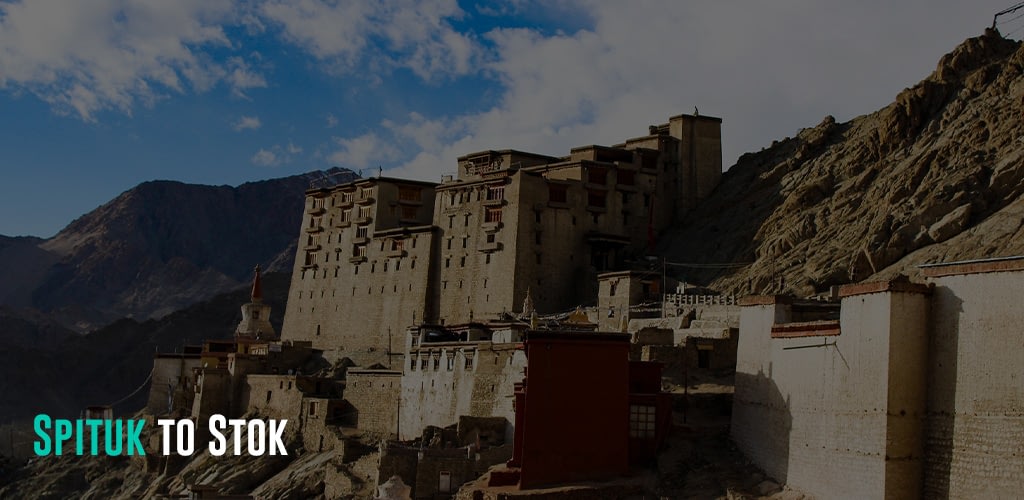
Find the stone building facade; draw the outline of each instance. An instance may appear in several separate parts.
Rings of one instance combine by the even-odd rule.
[[[389,367],[400,354],[405,328],[417,324],[464,324],[492,319],[517,309],[530,291],[541,313],[567,311],[580,304],[597,302],[597,273],[625,268],[627,261],[644,255],[656,235],[710,193],[721,177],[720,118],[680,115],[649,129],[648,134],[611,147],[587,146],[572,149],[568,156],[553,157],[511,150],[477,152],[458,158],[458,173],[437,184],[379,177],[308,191],[282,335],[282,339],[309,341],[329,358],[349,357],[362,367],[379,362]]]
[[[378,363],[387,364],[401,356],[403,333],[410,324],[432,319],[435,311],[431,260],[435,243],[433,221],[434,184],[387,178],[372,178],[308,192],[282,332],[282,339],[310,341],[314,348],[325,352],[325,357],[335,359],[347,357],[362,366]]]
[[[512,395],[515,384],[522,380],[526,363],[525,353],[518,342],[494,341],[495,336],[504,341],[513,334],[506,330],[493,333],[483,339],[449,342],[424,342],[410,345],[401,381],[400,439],[413,439],[427,426],[443,427],[459,421],[460,416],[505,418],[509,425],[505,431],[510,441],[514,416]]]
[[[364,431],[394,438],[398,436],[398,420],[402,381],[402,372],[397,370],[373,369],[351,369],[347,372],[345,392],[345,400],[349,403],[351,415],[347,415],[343,422]]]

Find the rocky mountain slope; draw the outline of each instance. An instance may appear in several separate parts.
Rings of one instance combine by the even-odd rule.
[[[123,317],[156,318],[244,284],[256,263],[289,273],[306,190],[312,181],[333,174],[332,182],[344,182],[357,177],[348,170],[333,170],[245,184],[236,187],[193,185],[160,180],[141,184],[78,219],[50,239],[0,237],[0,275],[11,278],[0,281],[0,304],[36,308],[76,331],[85,332]]]
[[[842,124],[831,117],[762,151],[744,155],[724,176],[714,194],[663,240],[662,249],[671,263],[745,263],[737,269],[701,269],[694,266],[672,266],[674,274],[730,293],[793,293],[804,296],[825,291],[832,285],[904,274],[918,276],[917,264],[1024,254],[1024,54],[1020,42],[1003,39],[996,31],[987,31],[983,36],[969,39],[940,59],[936,70],[920,83],[901,92],[890,106]]]

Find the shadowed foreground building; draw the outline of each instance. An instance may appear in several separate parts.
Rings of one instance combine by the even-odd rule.
[[[1019,297],[1024,293],[1024,257],[922,266],[929,285],[897,281],[848,285],[840,289],[841,302],[830,317],[819,304],[798,302],[785,297],[748,297],[743,301],[732,427],[733,438],[744,453],[773,477],[809,494],[832,498],[1018,498],[1024,486],[1024,342],[1020,329],[1024,316]]]
[[[525,343],[528,362],[526,376],[515,392],[515,430],[513,454],[507,469],[492,471],[490,486],[517,484],[520,489],[591,480],[609,480],[629,474],[630,465],[652,459],[667,435],[671,422],[670,396],[661,392],[661,367],[657,363],[629,361],[629,334],[529,331]]]

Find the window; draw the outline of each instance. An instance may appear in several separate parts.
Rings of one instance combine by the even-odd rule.
[[[266,403],[269,403],[271,400],[272,395],[272,391],[267,391],[266,394]]]
[[[421,198],[420,194],[420,190],[416,188],[404,187],[399,189],[399,199],[407,201],[419,201]]]
[[[465,267],[466,259],[465,255],[460,258],[460,267]]]
[[[591,191],[592,192],[588,192],[588,206],[591,207],[604,208],[606,205],[606,195],[603,193]]]
[[[490,264],[491,260],[491,256],[488,252],[485,257],[485,264]]]
[[[417,215],[417,207],[413,206],[402,206],[401,218],[406,219],[416,219]]]
[[[502,221],[502,210],[499,208],[488,208],[485,215],[485,223],[497,223]],[[468,215],[467,220],[468,222]]]
[[[468,237],[463,237],[462,240],[462,248],[467,248],[468,244]]]
[[[535,231],[535,244],[540,245],[542,244],[541,232],[537,231],[536,233]]]
[[[497,200],[502,200],[503,198],[504,186],[488,186],[486,193],[486,200],[490,201]]]
[[[317,402],[315,401],[310,401],[309,404],[309,410],[308,415],[311,416],[316,416],[317,412]]]
[[[450,250],[451,250],[452,246],[452,238],[449,238],[447,241],[447,249]]]
[[[609,295],[611,296],[615,296],[616,294],[617,283],[611,283],[610,286],[610,290]]]
[[[356,232],[356,237],[359,238],[363,238],[368,237],[368,226],[358,226]]]
[[[602,185],[606,184],[607,178],[607,170],[600,168],[589,168],[588,171],[588,181],[589,183]]]
[[[639,405],[630,405],[630,437],[649,439],[654,438],[655,434],[656,410],[655,406]]]
[[[446,257],[445,260],[445,268],[449,268],[450,266],[450,257]]]
[[[352,217],[351,216],[351,209],[347,209],[342,211],[341,218],[342,223],[346,222],[350,222]]]
[[[567,203],[567,186],[560,184],[549,184],[549,201],[555,203]]]
[[[391,251],[401,251],[403,248],[403,241],[398,239],[393,239],[392,238],[390,247]]]
[[[467,228],[469,226],[470,214],[465,214],[464,219],[464,224]]]
[[[454,355],[450,353],[447,357],[447,370],[451,372],[454,368]]]
[[[490,243],[494,243],[496,238],[494,233],[490,233],[486,235],[486,242],[490,244]]]
[[[541,212],[539,211],[535,211],[535,222],[537,223],[541,223]]]
[[[365,207],[360,207],[359,212],[359,217],[362,218],[367,218],[371,217],[372,213],[372,207],[370,206],[363,206]]]
[[[367,199],[372,197],[373,195],[373,188],[371,187],[364,187],[361,191],[361,196],[363,199]]]
[[[322,198],[314,198],[313,201],[313,209],[316,210],[323,209],[324,205],[324,199]]]
[[[621,185],[630,186],[635,185],[635,172],[630,170],[617,170],[617,183]]]
[[[467,354],[465,358],[465,363],[464,368],[467,369],[472,369],[473,367],[473,359],[472,355]]]

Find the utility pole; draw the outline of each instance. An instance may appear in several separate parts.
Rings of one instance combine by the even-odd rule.
[[[991,29],[995,29],[997,24],[997,18],[1000,16],[1012,13],[1024,7],[1024,2],[1022,2],[996,13],[993,18]]]

